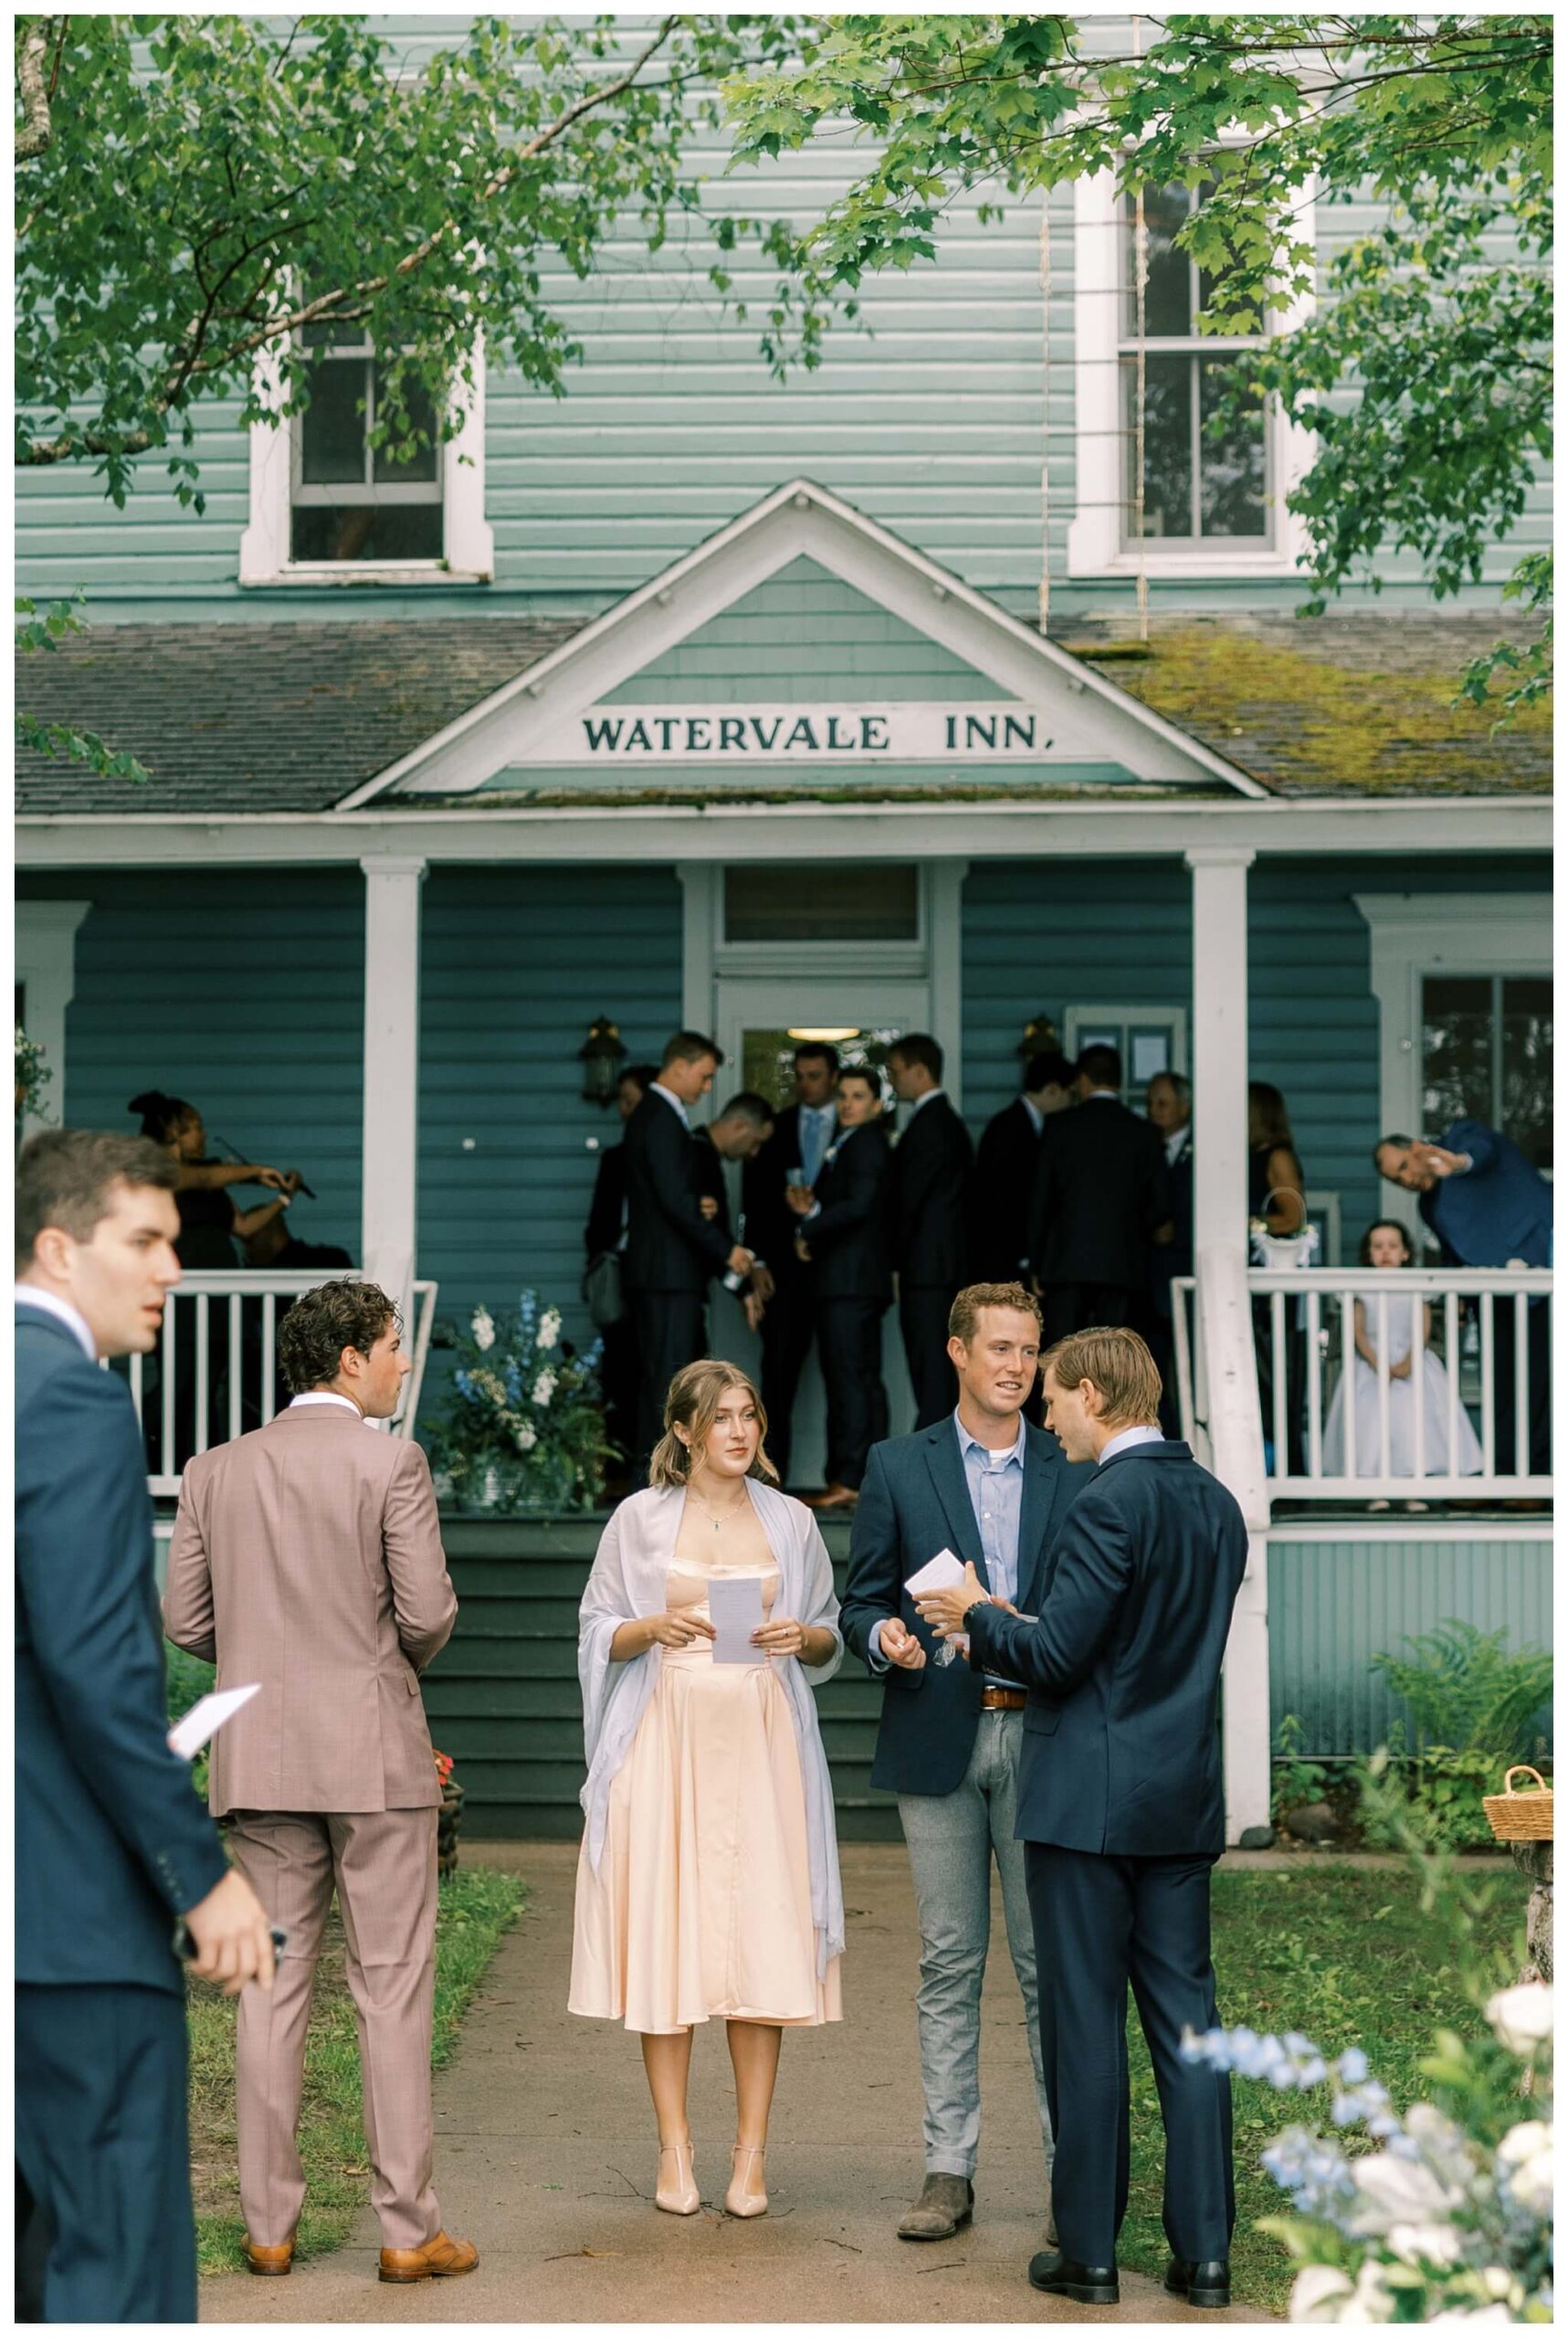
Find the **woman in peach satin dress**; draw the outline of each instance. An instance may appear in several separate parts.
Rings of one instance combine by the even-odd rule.
[[[776,1489],[764,1452],[765,1416],[754,1385],[734,1366],[710,1359],[687,1366],[671,1383],[649,1488],[625,1501],[607,1522],[582,1603],[579,1651],[588,1772],[582,1796],[586,1822],[577,1876],[570,2009],[638,2031],[658,2126],[658,2206],[689,2215],[700,2206],[686,2108],[693,2027],[722,2018],[736,2080],[737,2135],[725,2205],[736,2217],[767,2209],[763,2154],[784,2028],[840,2019],[839,1965],[844,1933],[832,1790],[810,1688],[832,1677],[843,1657],[829,1557],[811,1511]],[[715,1664],[707,1590],[714,1576],[759,1578],[763,1613],[753,1664]]]

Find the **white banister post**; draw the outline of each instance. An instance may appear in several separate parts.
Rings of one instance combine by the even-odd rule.
[[[364,1019],[361,1253],[363,1272],[398,1301],[412,1330],[412,1293],[416,1251],[420,965],[420,890],[426,868],[423,858],[363,858],[365,881]]]
[[[1204,1343],[1215,1470],[1241,1503],[1250,1536],[1247,1569],[1235,1609],[1226,1651],[1223,1712],[1226,1839],[1234,1845],[1245,1828],[1269,1823],[1270,1732],[1266,1532],[1269,1511],[1246,1281],[1247,1197],[1248,964],[1247,872],[1255,856],[1249,847],[1194,847],[1185,857],[1193,877],[1194,1265],[1198,1287],[1198,1333]]]

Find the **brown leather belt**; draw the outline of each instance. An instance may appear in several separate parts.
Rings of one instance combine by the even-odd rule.
[[[981,1705],[983,1710],[1022,1711],[1027,1702],[1026,1692],[1022,1690],[986,1685],[982,1690]]]

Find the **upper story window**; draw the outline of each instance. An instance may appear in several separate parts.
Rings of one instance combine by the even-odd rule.
[[[1270,448],[1263,406],[1221,426],[1217,410],[1232,385],[1234,354],[1267,338],[1203,335],[1198,323],[1215,287],[1175,238],[1203,197],[1203,189],[1148,187],[1138,199],[1124,198],[1125,264],[1120,354],[1124,419],[1123,542],[1268,542],[1270,533]]]
[[[391,448],[370,445],[384,392],[384,371],[363,328],[351,323],[306,326],[302,340],[312,353],[310,405],[291,424],[290,559],[307,563],[440,561],[445,555],[443,454],[435,406],[422,389],[410,388],[405,401],[409,421],[420,442],[400,459]]]

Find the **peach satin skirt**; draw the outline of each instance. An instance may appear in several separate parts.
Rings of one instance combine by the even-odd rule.
[[[664,1654],[660,1677],[610,1796],[605,1838],[597,1876],[590,1869],[585,1838],[578,1866],[569,2009],[575,2014],[617,2019],[637,2032],[672,2033],[715,2017],[806,2026],[842,2018],[837,1957],[818,1982],[802,1776],[789,1704],[773,1665],[718,1666],[705,1645]]]

